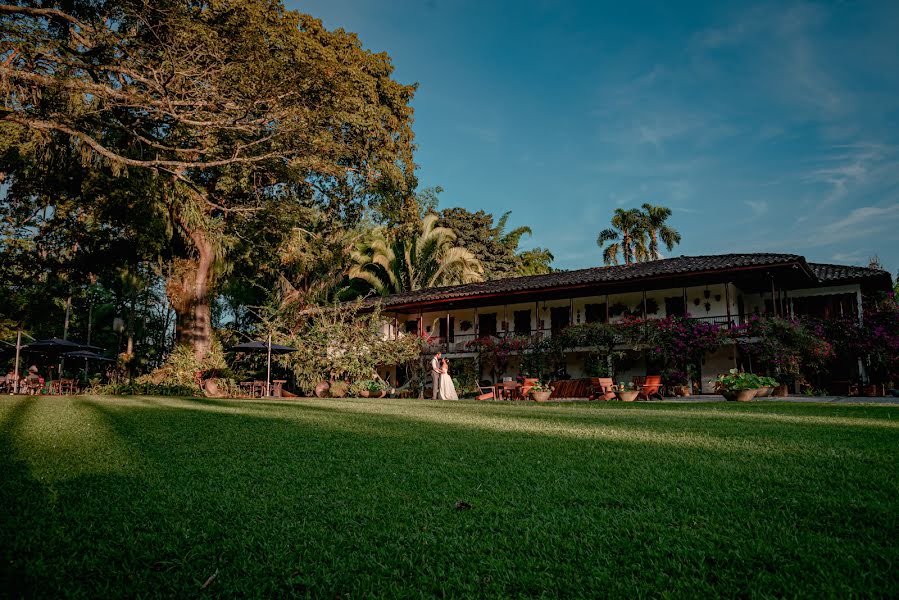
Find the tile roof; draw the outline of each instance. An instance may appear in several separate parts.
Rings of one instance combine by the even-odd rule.
[[[850,280],[856,280],[877,277],[889,277],[889,273],[883,270],[867,267],[863,267],[842,265],[815,263],[809,263],[809,266],[818,279],[822,282],[832,282]]]
[[[659,276],[674,276],[696,272],[723,271],[740,268],[799,263],[805,264],[804,257],[794,254],[753,253],[749,254],[731,254],[700,256],[683,256],[627,265],[607,266],[568,271],[561,271],[543,275],[527,276],[452,286],[432,288],[370,299],[374,301],[380,300],[383,306],[393,306],[496,294],[615,282],[621,282]]]

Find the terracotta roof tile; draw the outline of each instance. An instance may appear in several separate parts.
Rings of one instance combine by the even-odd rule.
[[[693,272],[714,271],[725,271],[729,269],[744,267],[787,264],[805,261],[802,256],[794,254],[753,253],[749,254],[731,254],[700,256],[683,256],[627,265],[597,267],[568,271],[561,271],[543,275],[527,276],[453,286],[432,288],[379,298],[384,306],[394,306],[492,294],[548,289],[562,287],[634,280],[650,277],[685,274]]]
[[[823,282],[830,282],[856,280],[877,277],[889,277],[889,273],[885,271],[868,267],[864,267],[841,265],[817,263],[809,263],[809,266],[818,279]]]

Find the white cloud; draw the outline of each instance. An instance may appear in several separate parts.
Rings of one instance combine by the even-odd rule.
[[[751,210],[753,214],[753,217],[757,218],[763,216],[768,212],[769,208],[767,201],[753,201],[749,200],[744,202]]]

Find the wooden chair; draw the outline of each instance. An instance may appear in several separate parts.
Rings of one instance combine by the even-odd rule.
[[[487,380],[481,380],[478,385],[479,395],[475,398],[478,400],[487,400],[496,398],[495,390],[491,381]]]
[[[614,400],[616,397],[614,389],[615,387],[613,380],[610,378],[591,378],[592,393],[590,397],[591,400]]]
[[[661,375],[650,375],[643,377],[634,377],[635,388],[639,391],[638,395],[638,399],[647,400],[647,401],[654,397],[658,398],[659,400],[663,399],[660,391],[661,387]],[[638,386],[637,379],[643,380]]]

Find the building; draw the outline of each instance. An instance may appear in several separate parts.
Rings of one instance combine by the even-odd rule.
[[[675,315],[713,322],[724,328],[740,324],[752,314],[787,316],[854,316],[863,320],[862,299],[867,294],[891,289],[892,279],[887,272],[872,268],[810,263],[801,255],[756,253],[676,257],[628,265],[600,267],[422,290],[379,298],[386,316],[393,321],[385,323],[385,336],[416,334],[428,339],[428,353],[440,350],[451,358],[474,358],[469,342],[487,336],[550,336],[568,326],[584,323],[621,321],[628,314],[651,319]],[[716,375],[736,366],[738,359],[734,345],[725,345],[706,356],[701,367],[703,392],[709,392]],[[566,360],[567,375],[573,378],[584,376],[584,349],[572,350]],[[652,370],[645,359],[636,358],[628,371],[618,375],[623,379]],[[500,375],[513,375],[516,366],[513,360],[506,372]],[[393,382],[404,377],[392,370]]]

